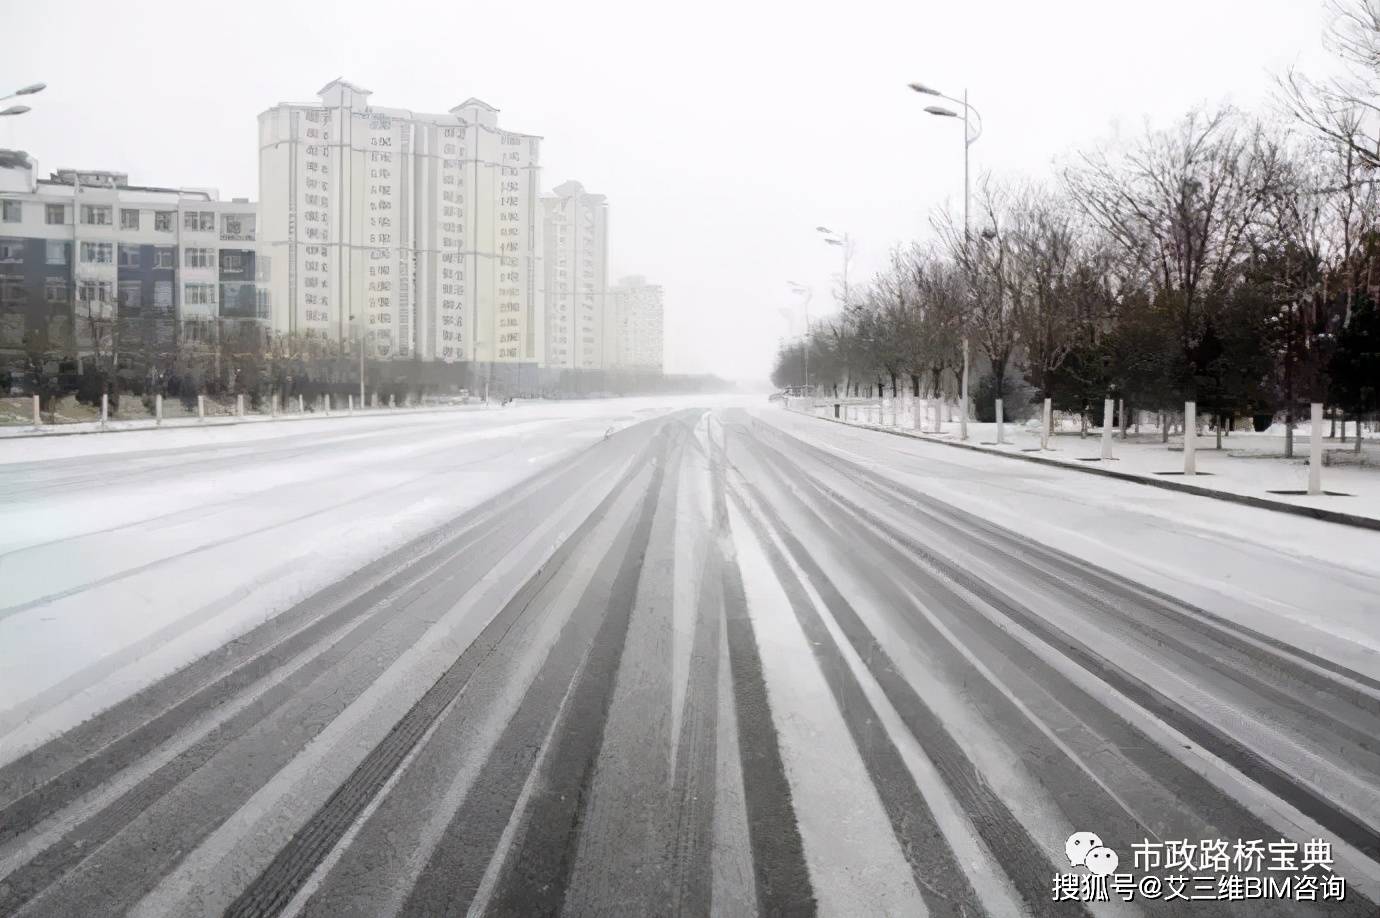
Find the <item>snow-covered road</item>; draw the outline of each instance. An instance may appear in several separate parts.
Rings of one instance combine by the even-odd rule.
[[[383,914],[1082,914],[1180,913],[1164,896],[1098,904],[1055,900],[1055,875],[1071,872],[1064,845],[1072,831],[1096,831],[1133,878],[1196,872],[1132,864],[1133,843],[1184,840],[1329,840],[1347,898],[1324,903],[1269,897],[1215,902],[1203,914],[1373,914],[1380,889],[1380,603],[1380,535],[829,424],[749,401],[647,400],[0,442],[0,915]]]

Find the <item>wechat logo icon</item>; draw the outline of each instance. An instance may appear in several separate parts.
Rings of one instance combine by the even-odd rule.
[[[1078,831],[1069,836],[1066,842],[1066,854],[1071,866],[1084,866],[1092,875],[1107,876],[1113,874],[1119,866],[1119,858],[1115,851],[1103,845],[1101,838],[1096,833],[1085,831]]]

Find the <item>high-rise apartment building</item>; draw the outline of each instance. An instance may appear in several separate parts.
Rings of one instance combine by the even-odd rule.
[[[608,236],[608,215],[605,195],[587,193],[579,182],[567,181],[542,198],[544,254],[543,263],[546,336],[545,366],[555,369],[599,370],[610,366],[611,360],[606,336]]]
[[[615,355],[613,365],[620,369],[661,372],[663,367],[664,340],[663,335],[663,294],[661,286],[648,284],[643,276],[628,276],[619,280],[618,284],[610,289],[608,320],[611,327],[608,337],[614,343]]]
[[[538,212],[540,138],[498,128],[498,110],[473,98],[440,115],[370,105],[370,92],[339,79],[321,89],[318,104],[281,104],[259,115],[261,248],[275,259],[270,296],[274,329],[282,333],[351,339],[363,334],[369,355],[482,364],[536,364],[541,358],[544,313],[538,287],[541,221]]]

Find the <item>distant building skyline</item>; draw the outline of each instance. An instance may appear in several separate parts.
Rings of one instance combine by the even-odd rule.
[[[18,151],[0,151],[0,347],[15,351],[37,335],[80,353],[91,349],[77,328],[79,307],[90,304],[104,318],[173,317],[182,325],[225,319],[255,319],[271,334],[319,338],[351,349],[362,339],[369,357],[591,371],[662,365],[660,292],[657,307],[620,313],[630,294],[609,287],[609,202],[572,179],[541,193],[541,137],[501,129],[496,108],[474,97],[441,114],[370,105],[370,92],[341,78],[322,86],[317,104],[279,103],[258,115],[260,200],[219,201],[215,189],[131,185],[125,172],[64,169],[40,180],[35,159]],[[178,328],[171,334],[195,340],[199,333]]]

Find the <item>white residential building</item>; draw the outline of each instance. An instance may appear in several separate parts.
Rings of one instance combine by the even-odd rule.
[[[623,369],[662,372],[664,347],[663,328],[663,292],[661,286],[648,284],[643,276],[629,276],[621,279],[610,291],[610,307],[608,319],[614,329],[608,336],[615,346],[614,366]]]
[[[550,368],[592,370],[610,368],[615,359],[606,335],[608,238],[608,211],[605,195],[587,193],[579,182],[567,181],[542,197],[544,254],[543,263],[546,337],[545,365]]]
[[[0,349],[20,349],[26,341],[52,351],[87,350],[95,323],[129,323],[143,319],[178,320],[161,322],[171,345],[186,325],[223,318],[255,319],[266,314],[267,304],[259,294],[258,279],[266,268],[256,259],[256,206],[245,198],[221,202],[213,189],[185,189],[132,185],[123,172],[60,170],[45,179],[38,178],[37,163],[25,154],[0,150]]]
[[[273,328],[282,333],[333,336],[342,342],[364,333],[371,356],[533,365],[540,361],[543,319],[538,287],[541,222],[538,216],[540,138],[498,128],[497,109],[473,98],[440,115],[371,106],[368,91],[338,79],[319,91],[319,104],[281,104],[259,115],[261,244],[279,266],[270,279]]]

